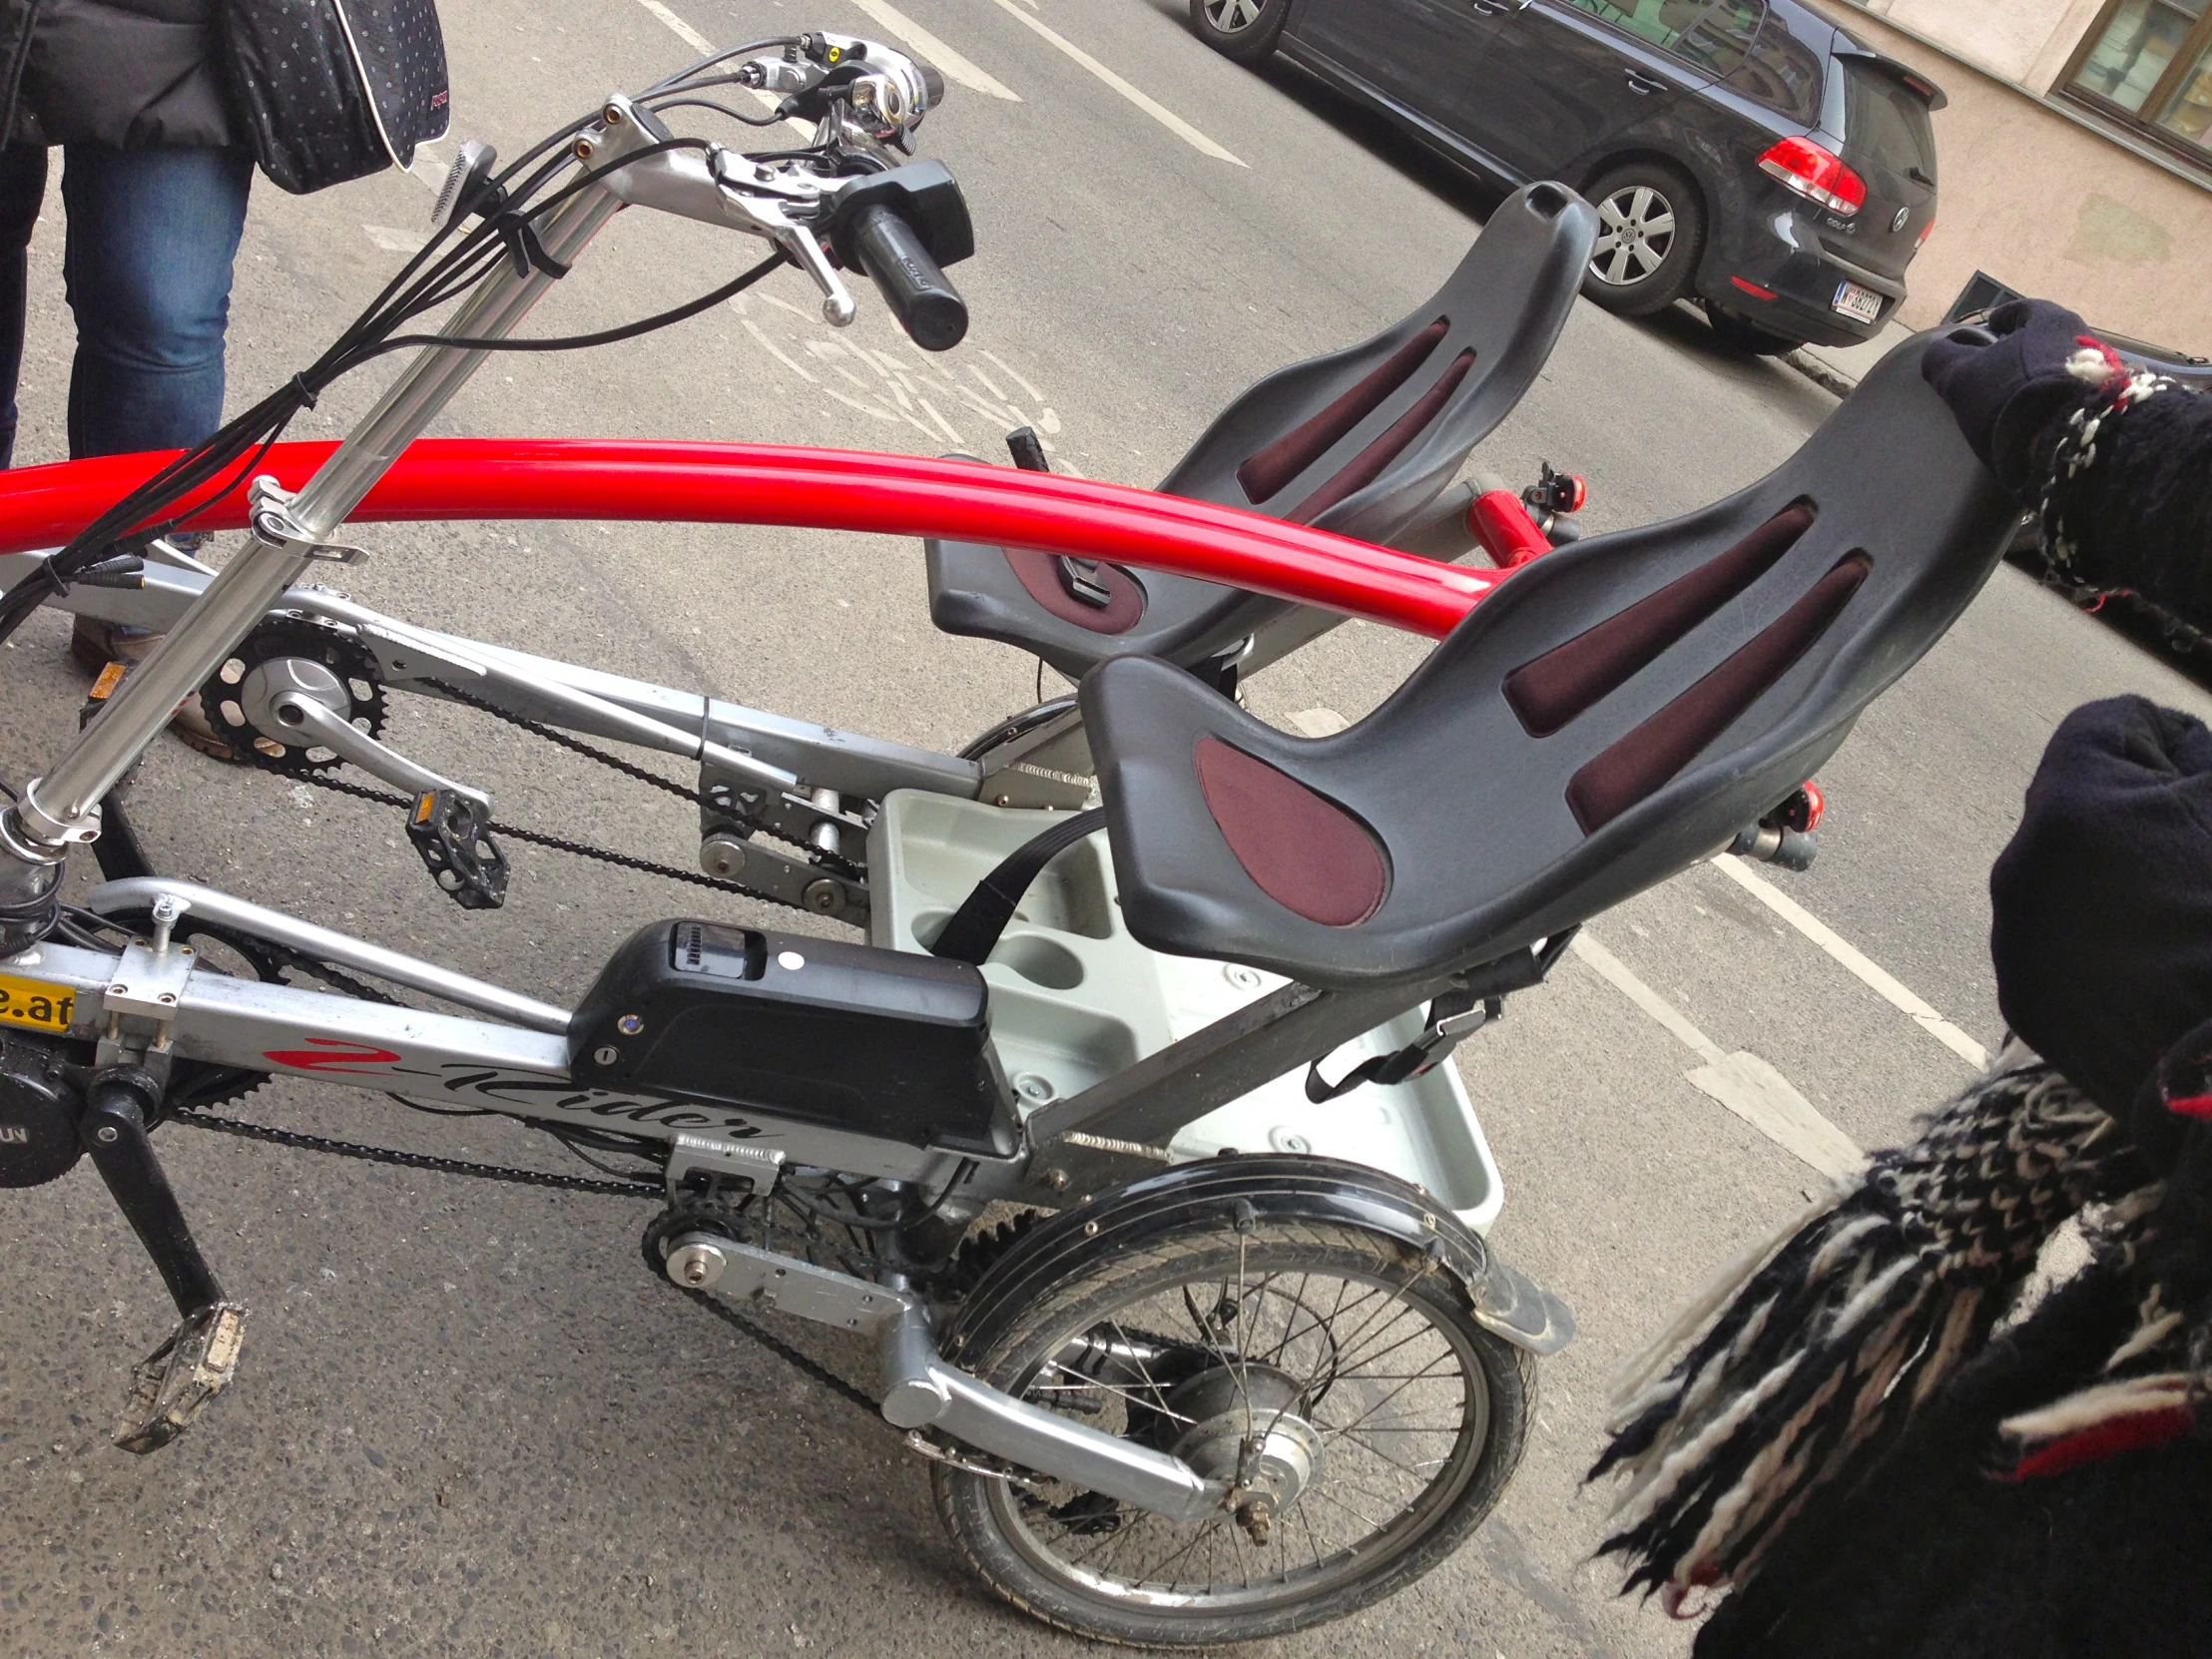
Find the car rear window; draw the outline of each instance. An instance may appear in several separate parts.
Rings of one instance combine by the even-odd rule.
[[[1879,68],[1847,59],[1842,61],[1845,88],[1843,140],[1846,148],[1901,176],[1917,168],[1932,183],[1936,176],[1936,152],[1928,103],[1892,75]]]
[[[1704,68],[1717,77],[1727,77],[1745,62],[1756,40],[1767,12],[1763,0],[1717,0],[1686,34],[1675,48],[1676,54]]]
[[[1721,83],[1731,90],[1804,126],[1816,125],[1820,117],[1823,83],[1821,56],[1789,31],[1780,18],[1767,15],[1742,62],[1725,74]]]

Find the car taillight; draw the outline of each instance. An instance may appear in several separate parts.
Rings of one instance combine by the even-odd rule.
[[[1866,183],[1836,155],[1804,138],[1792,136],[1778,141],[1760,157],[1758,167],[1798,194],[1841,216],[1853,216],[1866,200]]]
[[[1936,227],[1936,222],[1933,218],[1924,225],[1917,237],[1913,248],[1916,256],[1925,245]]]

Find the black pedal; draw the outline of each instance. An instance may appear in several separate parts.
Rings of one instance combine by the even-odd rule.
[[[407,827],[407,835],[442,890],[465,909],[492,909],[504,905],[509,873],[506,857],[489,835],[489,812],[478,802],[444,789],[419,795]]]

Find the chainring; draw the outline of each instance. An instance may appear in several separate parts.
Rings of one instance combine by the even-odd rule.
[[[242,700],[244,686],[257,668],[284,658],[304,658],[321,666],[336,678],[348,701],[340,717],[373,739],[381,734],[388,705],[375,657],[353,637],[302,617],[272,617],[257,626],[205,683],[200,695],[209,726],[239,754],[250,754],[275,769],[297,774],[331,772],[345,763],[324,747],[287,742],[264,731],[250,719]]]

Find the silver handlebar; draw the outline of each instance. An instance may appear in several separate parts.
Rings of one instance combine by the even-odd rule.
[[[51,901],[68,847],[98,835],[98,803],[165,726],[180,700],[197,689],[323,550],[340,523],[448,402],[488,354],[480,345],[435,344],[424,347],[295,496],[258,479],[250,538],[183,620],[127,679],[46,773],[27,784],[17,805],[0,814],[0,931],[13,931],[13,915]],[[825,291],[824,314],[833,325],[850,322],[856,306],[816,237],[842,194],[871,175],[847,177],[817,171],[858,153],[891,167],[930,106],[926,77],[902,54],[848,37],[815,36],[828,63],[760,58],[711,84],[742,84],[754,72],[760,90],[812,90],[851,65],[818,124],[816,145],[801,155],[755,160],[721,146],[662,150],[670,135],[642,100],[612,96],[594,126],[571,140],[574,158],[599,173],[595,181],[534,218],[539,243],[557,272],[579,257],[596,232],[625,204],[650,207],[765,238],[782,250]],[[554,279],[546,269],[501,264],[489,273],[440,333],[452,341],[496,340],[511,332]],[[667,99],[690,89],[680,77],[651,94]],[[478,167],[482,158],[465,150],[455,167]]]

